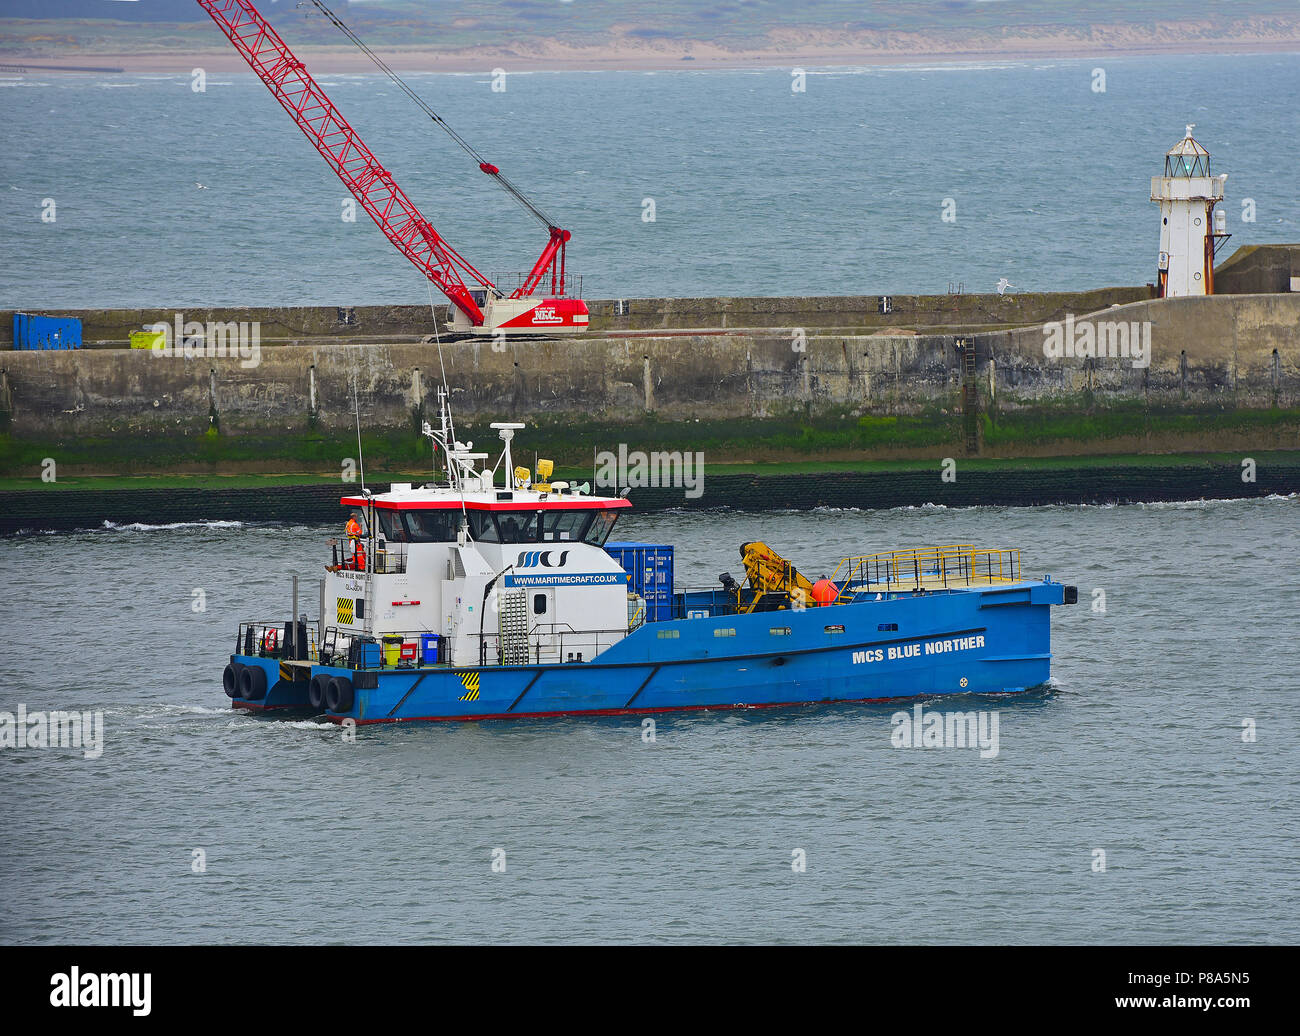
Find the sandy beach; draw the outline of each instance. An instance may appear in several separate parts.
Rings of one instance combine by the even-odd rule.
[[[1298,18],[1292,31],[1218,38],[1187,38],[1187,33],[1169,33],[1168,39],[1128,27],[1111,27],[1082,38],[1065,33],[997,38],[982,36],[959,40],[879,34],[883,38],[839,37],[821,31],[772,33],[770,47],[733,51],[701,41],[604,41],[583,46],[545,38],[509,46],[443,50],[425,47],[382,48],[382,56],[396,70],[409,72],[483,73],[499,67],[511,71],[665,70],[858,66],[1036,60],[1096,59],[1158,55],[1300,53],[1300,22]],[[52,53],[0,54],[0,65],[9,70],[39,66],[41,71],[91,66],[120,68],[127,74],[186,73],[197,67],[216,73],[246,72],[248,67],[231,47],[215,45],[211,48],[124,53],[83,48]],[[375,71],[370,59],[352,47],[303,46],[294,49],[314,73],[361,73]]]

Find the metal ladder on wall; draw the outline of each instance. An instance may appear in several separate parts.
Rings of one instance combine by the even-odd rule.
[[[978,387],[976,380],[976,352],[974,342],[968,339],[958,339],[958,346],[961,356],[962,390],[961,398],[966,451],[969,455],[978,453],[979,445],[979,410]]]
[[[501,664],[506,665],[528,664],[529,660],[527,603],[527,593],[524,591],[498,592],[498,625],[501,648]]]
[[[338,629],[334,627],[329,627],[324,632],[321,638],[317,660],[322,664],[332,664],[334,655],[337,649]]]

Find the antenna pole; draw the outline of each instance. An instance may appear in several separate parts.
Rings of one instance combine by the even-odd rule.
[[[360,470],[362,490],[365,491],[364,462],[361,441],[361,435],[359,415],[359,403],[357,391],[357,379],[354,374],[354,411],[356,418],[356,425],[358,448],[358,459]]]

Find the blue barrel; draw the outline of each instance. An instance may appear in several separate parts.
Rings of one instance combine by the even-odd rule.
[[[438,646],[439,636],[435,634],[427,634],[421,634],[420,640],[421,642],[421,657],[424,664],[437,663],[439,654]]]

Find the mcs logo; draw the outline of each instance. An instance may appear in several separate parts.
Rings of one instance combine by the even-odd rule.
[[[564,566],[570,551],[557,552],[553,551],[527,551],[519,553],[515,567],[520,568],[538,567],[557,568]],[[555,553],[559,553],[559,560],[555,562],[554,557]]]

